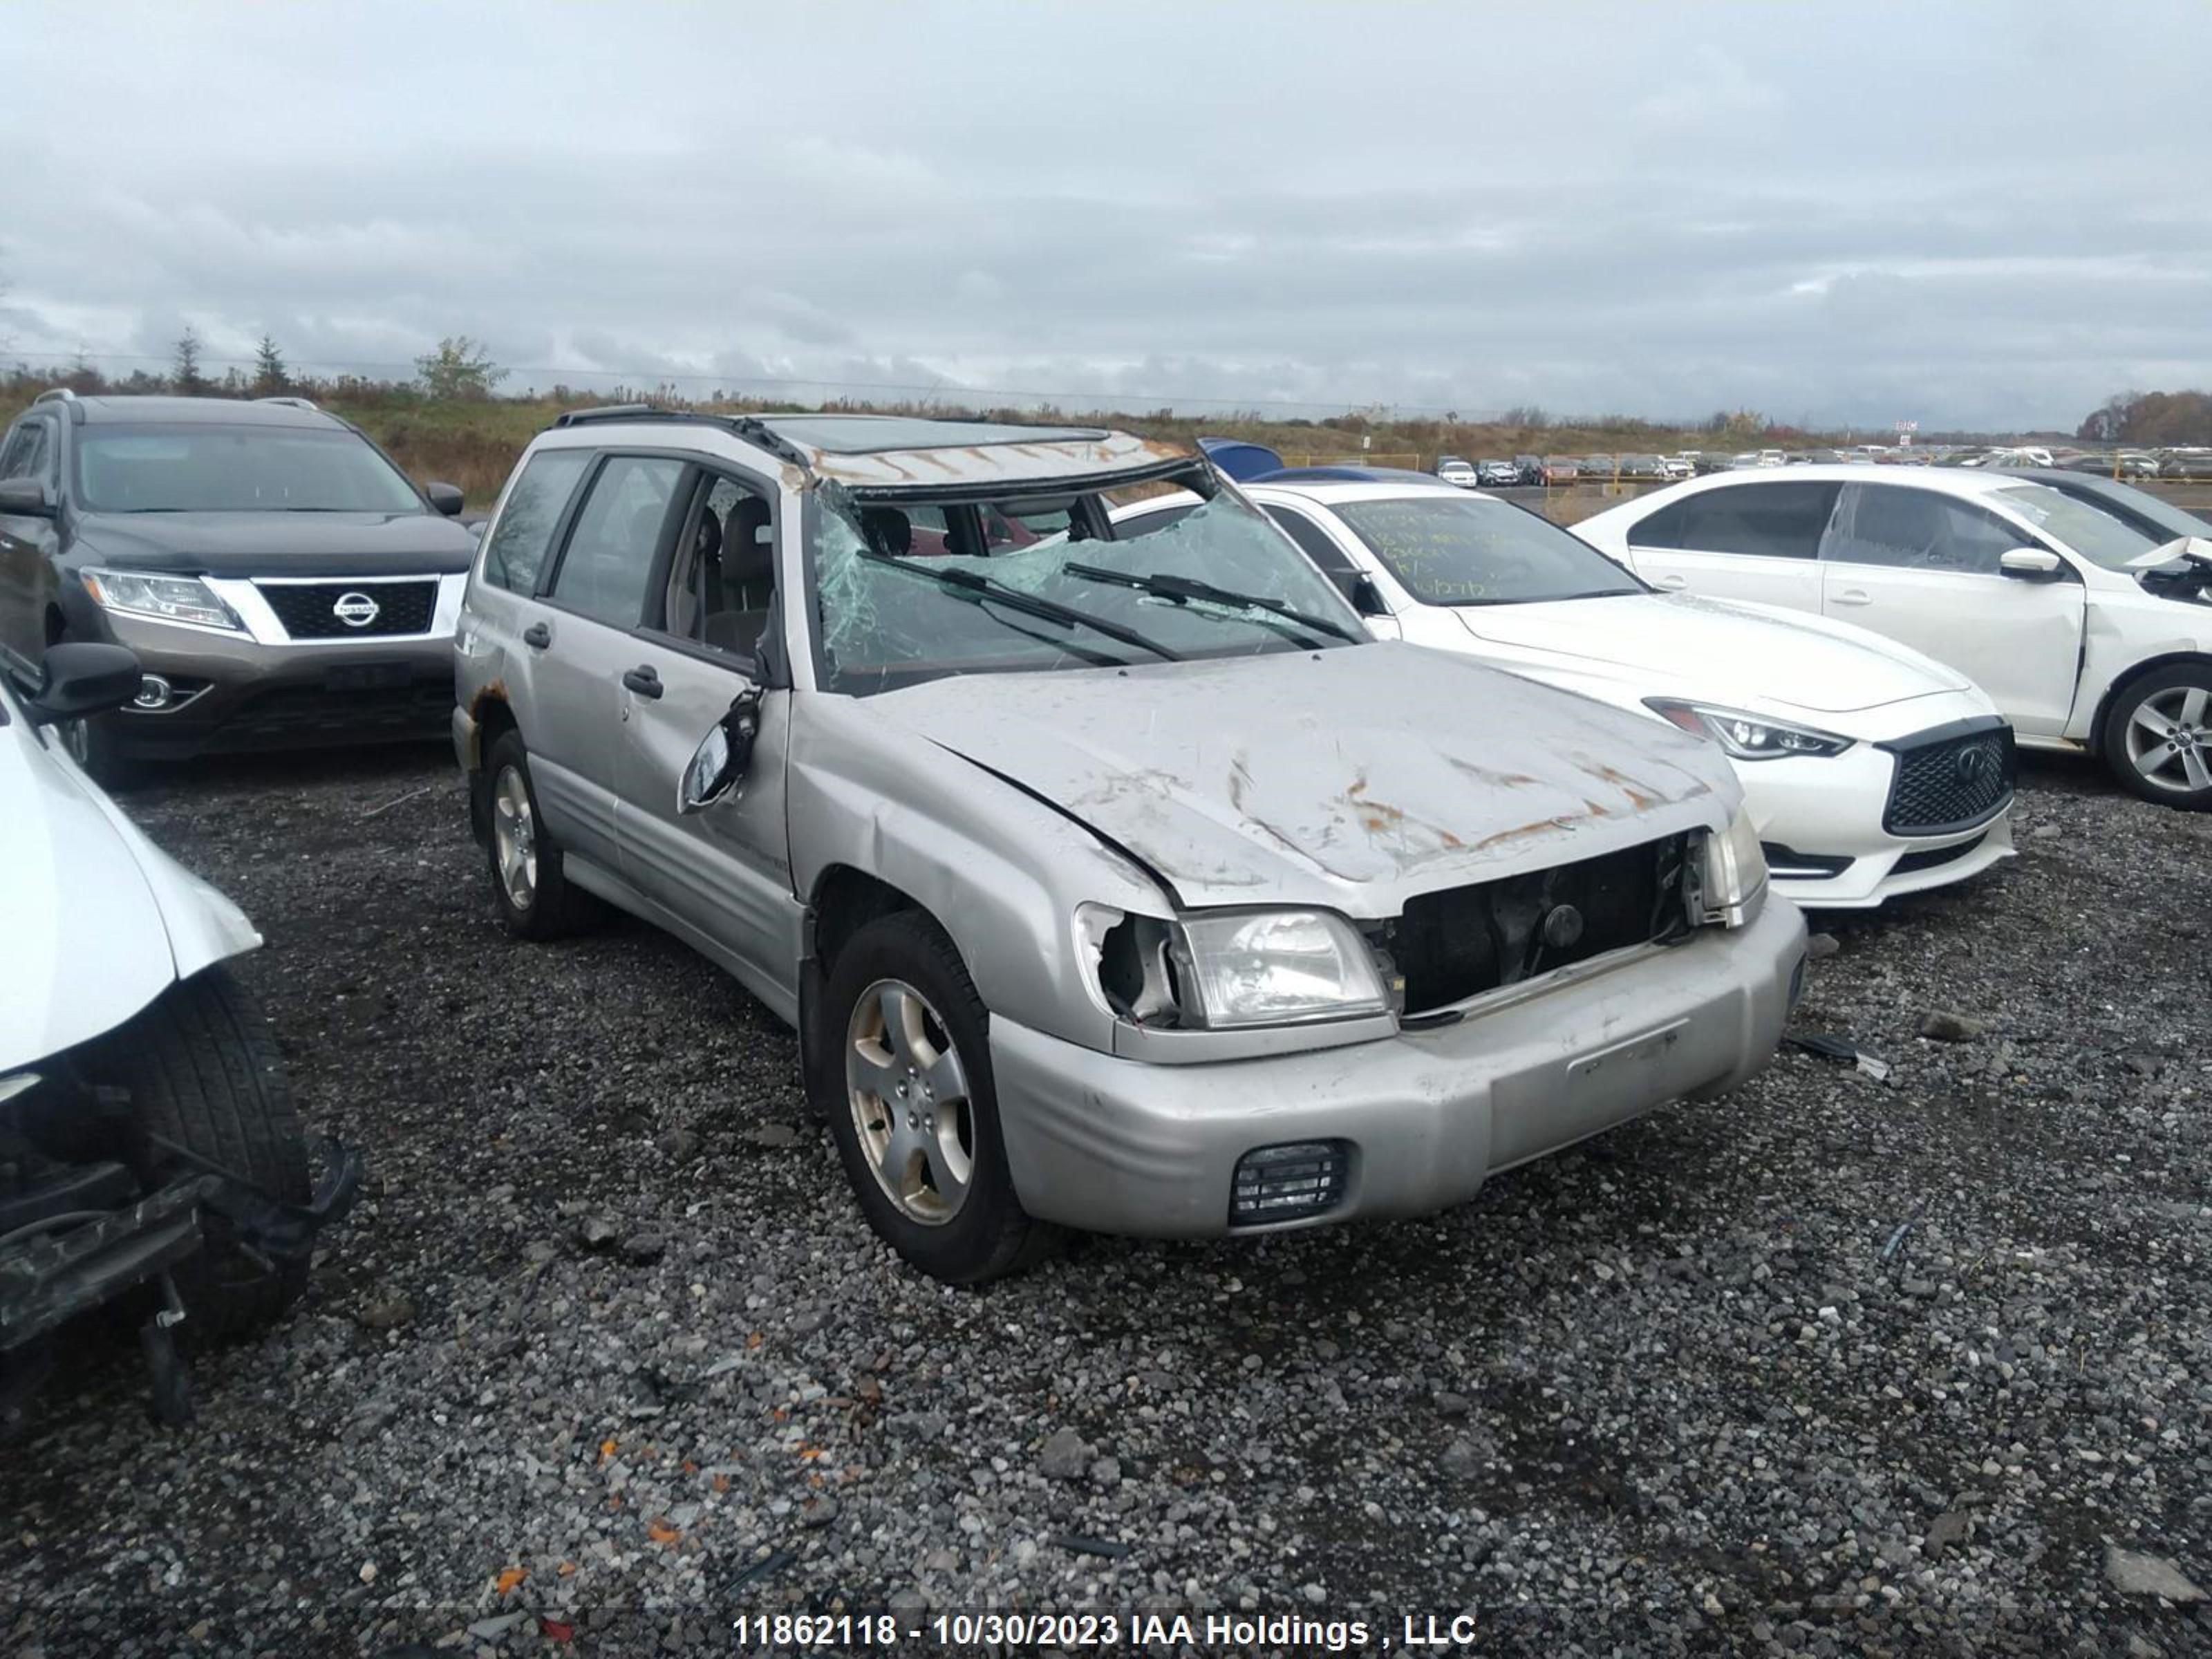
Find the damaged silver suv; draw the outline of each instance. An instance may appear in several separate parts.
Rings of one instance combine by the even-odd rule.
[[[714,417],[628,408],[572,412],[529,447],[486,532],[459,613],[454,733],[500,911],[518,935],[548,938],[605,901],[674,932],[798,1027],[805,1078],[870,1222],[909,1262],[950,1281],[984,1280],[1024,1264],[1056,1224],[1167,1237],[1252,1232],[1432,1210],[1468,1198],[1487,1176],[1676,1098],[1729,1088],[1769,1060],[1802,973],[1802,921],[1773,896],[1727,762],[1708,745],[1599,704],[1419,647],[1365,640],[1354,609],[1203,457],[1119,433],[839,416]],[[1109,507],[1168,486],[1205,498],[1176,521],[1117,540]]]

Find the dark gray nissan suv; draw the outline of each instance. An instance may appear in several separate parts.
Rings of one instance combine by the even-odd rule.
[[[35,684],[46,647],[64,641],[115,641],[133,649],[145,671],[138,697],[120,711],[73,725],[70,744],[88,769],[111,776],[131,762],[234,750],[435,737],[443,733],[453,702],[452,634],[475,538],[455,520],[462,495],[450,485],[416,486],[359,429],[304,400],[84,396],[50,391],[22,412],[0,444],[0,662]]]

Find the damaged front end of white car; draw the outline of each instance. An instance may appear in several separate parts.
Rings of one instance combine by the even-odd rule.
[[[122,1306],[138,1325],[157,1419],[188,1421],[191,1399],[176,1340],[236,1335],[275,1316],[301,1293],[316,1236],[348,1209],[362,1174],[360,1154],[325,1142],[319,1184],[265,1021],[225,964],[262,942],[239,908],[157,849],[66,756],[70,724],[128,700],[141,680],[137,659],[118,646],[68,643],[50,647],[39,672],[0,674],[0,912],[9,918],[10,994],[0,1001],[0,1439],[21,1429],[31,1395],[53,1370],[56,1336],[70,1320],[99,1306]]]

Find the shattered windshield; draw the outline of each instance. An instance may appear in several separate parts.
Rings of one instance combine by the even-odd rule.
[[[2121,568],[2133,559],[2183,534],[2212,534],[2212,525],[2177,530],[2170,536],[2154,536],[2115,514],[2043,484],[2007,485],[1996,494],[1998,501],[2082,556],[2106,568]]]
[[[860,695],[957,673],[1045,671],[1336,647],[1368,638],[1356,614],[1271,522],[1226,490],[1169,523],[1154,517],[1114,530],[1103,493],[989,495],[963,501],[862,499],[828,484],[811,496],[809,540],[814,569],[817,679],[822,689]]]

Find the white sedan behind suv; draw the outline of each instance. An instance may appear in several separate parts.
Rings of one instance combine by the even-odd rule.
[[[1685,483],[1582,520],[1574,533],[1656,586],[1771,605],[1849,621],[1919,650],[1971,677],[2012,722],[2022,745],[2096,754],[2128,788],[2151,802],[2212,810],[2212,541],[2162,535],[2042,483],[2004,471],[1923,468],[1904,473],[1839,466],[1795,468],[1782,477],[1722,475]]]
[[[1850,909],[1966,879],[2011,855],[2011,735],[1987,698],[1957,672],[1858,629],[1754,607],[1657,593],[1538,514],[1488,495],[1396,482],[1272,482],[1261,479],[1243,487],[1366,617],[1370,631],[1462,655],[1685,729],[1715,742],[1734,762],[1776,887],[1802,905]],[[1184,496],[1142,501],[1116,518],[1133,534],[1195,503]]]

